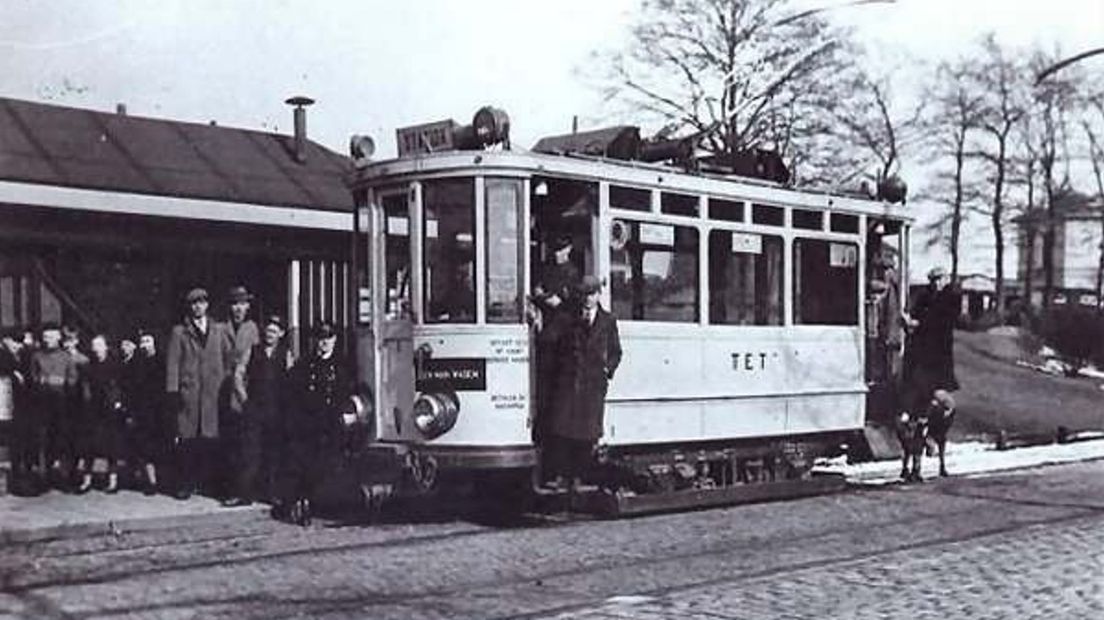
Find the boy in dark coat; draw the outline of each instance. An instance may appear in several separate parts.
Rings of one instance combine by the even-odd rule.
[[[616,319],[600,306],[599,299],[601,283],[594,275],[583,278],[579,288],[580,309],[577,317],[572,320],[558,347],[559,361],[556,382],[556,394],[548,430],[550,434],[546,449],[551,451],[548,462],[556,478],[566,478],[576,486],[588,472],[592,463],[594,447],[603,434],[605,397],[609,385],[621,361],[622,351]]]
[[[338,357],[336,350],[337,334],[332,324],[323,323],[314,329],[315,351],[292,367],[288,383],[291,391],[288,408],[285,412],[286,433],[290,443],[290,454],[285,507],[289,507],[291,519],[302,525],[309,525],[311,514],[311,501],[325,473],[332,456],[340,451],[345,412],[352,394],[353,381],[349,369]]]
[[[235,496],[223,503],[228,506],[248,505],[255,499],[270,499],[273,494],[275,464],[277,460],[276,452],[283,443],[280,424],[282,408],[281,402],[286,390],[286,381],[294,359],[284,340],[285,331],[282,318],[273,314],[265,322],[261,343],[253,346],[244,375],[249,397],[245,404],[241,428],[241,440],[236,456]]]

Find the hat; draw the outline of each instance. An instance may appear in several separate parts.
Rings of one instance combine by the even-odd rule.
[[[234,303],[251,301],[253,299],[253,295],[243,286],[234,286],[229,291],[228,296],[230,303]]]
[[[267,316],[264,325],[266,326],[271,325],[275,325],[281,329],[285,328],[283,319],[280,315],[276,314],[271,315]]]
[[[573,241],[569,235],[562,235],[555,238],[552,242],[551,246],[553,251],[559,251],[572,245]]]
[[[332,323],[328,322],[323,322],[317,325],[316,325],[313,331],[313,336],[318,339],[327,339],[332,337],[336,337],[337,333]]]
[[[946,271],[943,267],[939,266],[935,266],[929,270],[928,275],[929,281],[937,279],[946,276]]]
[[[208,300],[208,295],[207,290],[201,287],[197,287],[190,290],[185,297],[188,304],[193,303],[199,300]]]
[[[597,292],[602,289],[602,283],[600,279],[593,275],[585,275],[582,279],[578,286],[578,289],[580,293],[585,295]]]

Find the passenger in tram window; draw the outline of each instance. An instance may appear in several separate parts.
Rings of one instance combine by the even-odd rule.
[[[608,386],[621,362],[622,352],[616,319],[599,303],[601,280],[589,274],[583,278],[579,287],[580,308],[558,344],[557,375],[555,383],[556,392],[547,429],[550,435],[545,443],[555,485],[560,487],[565,481],[576,488],[588,475],[592,466],[594,449],[604,430],[604,404]]]
[[[169,409],[175,417],[175,455],[176,495],[178,499],[186,499],[199,489],[200,484],[209,484],[219,435],[219,398],[222,387],[232,372],[233,338],[227,325],[211,320],[208,316],[209,301],[207,291],[202,288],[194,288],[187,295],[188,313],[182,323],[173,327],[168,344],[166,358],[166,389]]]
[[[122,362],[122,381],[127,407],[127,422],[125,442],[125,457],[132,472],[138,475],[142,489],[148,495],[154,494],[158,488],[158,468],[164,464],[164,458],[169,441],[163,414],[164,405],[163,392],[165,367],[157,349],[155,336],[150,330],[140,329],[137,336],[136,352],[132,352],[129,358],[124,354]]]
[[[290,371],[288,407],[284,410],[285,432],[289,440],[290,452],[281,508],[277,511],[303,526],[309,524],[311,517],[311,503],[334,455],[341,453],[343,425],[348,423],[345,409],[353,392],[353,380],[348,365],[339,358],[336,349],[337,332],[331,323],[322,323],[314,329],[315,348],[313,353],[297,362]]]
[[[10,400],[7,404],[11,414],[11,432],[12,491],[18,495],[37,495],[41,489],[40,476],[44,467],[43,454],[45,428],[35,407],[28,402],[30,375],[30,351],[24,346],[21,333],[7,330],[0,338],[0,380],[7,383]]]
[[[233,370],[224,386],[222,401],[225,413],[219,418],[222,426],[219,471],[220,475],[219,490],[233,496],[234,476],[233,465],[241,451],[244,439],[244,409],[248,396],[246,381],[246,370],[251,352],[260,341],[259,329],[255,321],[249,317],[253,296],[245,286],[234,286],[228,291],[229,313],[228,327],[233,341],[232,355],[228,366]]]
[[[575,293],[580,281],[579,271],[570,259],[573,248],[571,236],[563,235],[553,240],[550,246],[552,253],[542,267],[539,282],[531,298],[539,311],[539,329],[536,340],[536,393],[537,409],[535,422],[533,426],[533,441],[542,448],[548,433],[548,428],[555,392],[554,388],[557,370],[557,346],[561,336],[569,330],[576,306]],[[546,462],[543,468],[545,474],[551,474],[553,465]],[[541,451],[547,462],[548,449]]]
[[[79,412],[75,408],[75,396],[78,379],[78,370],[74,355],[62,348],[62,331],[58,326],[50,324],[44,327],[41,334],[42,348],[33,354],[31,360],[31,381],[33,388],[34,402],[45,428],[45,455],[48,466],[47,474],[53,486],[68,490],[75,464],[74,435]]]
[[[126,414],[122,384],[121,366],[111,354],[106,336],[97,333],[90,341],[91,356],[80,375],[80,393],[83,415],[83,424],[78,435],[79,456],[76,469],[80,478],[76,493],[85,493],[92,489],[94,462],[100,458],[105,459],[107,464],[107,481],[104,491],[108,493],[118,492],[118,464],[121,456],[122,438]]]
[[[237,462],[232,470],[237,472],[232,497],[223,504],[229,506],[245,506],[256,500],[271,501],[275,496],[275,477],[278,453],[284,443],[281,426],[281,395],[295,358],[284,341],[285,331],[283,317],[272,315],[265,320],[262,342],[254,346],[250,354],[246,376],[249,398],[245,406],[240,447],[236,454]]]

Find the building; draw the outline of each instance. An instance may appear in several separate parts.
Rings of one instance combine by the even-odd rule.
[[[1104,246],[1104,203],[1101,199],[1070,191],[1057,198],[1055,204],[1055,241],[1053,251],[1054,279],[1053,304],[1075,303],[1095,307],[1100,297],[1098,286],[1098,274],[1101,253]],[[1032,282],[1031,300],[1033,305],[1041,305],[1045,279],[1043,237],[1045,226],[1046,211],[1040,208],[1028,216],[1021,216],[1014,219],[1017,228],[1019,256],[1017,276],[1020,283],[1026,282],[1029,268]]]
[[[277,312],[288,317],[293,332],[322,318],[350,325],[346,291],[353,199],[345,184],[349,160],[307,139],[303,100],[296,100],[296,136],[127,115],[123,107],[112,113],[0,98],[0,327],[32,328],[47,322],[76,324],[86,334],[97,330],[118,338],[144,326],[165,334],[182,313],[181,296],[192,286],[206,286],[212,295],[212,314],[225,315],[225,295],[230,286],[244,284],[255,293],[254,315]]]

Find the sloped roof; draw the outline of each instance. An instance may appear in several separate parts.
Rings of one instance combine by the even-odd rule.
[[[635,156],[639,146],[639,129],[634,126],[614,126],[612,127],[541,138],[532,148],[532,151],[551,154],[580,153],[594,155],[619,157],[625,159]]]
[[[1098,220],[1104,217],[1104,205],[1099,196],[1087,195],[1074,190],[1067,190],[1060,193],[1055,197],[1054,209],[1056,220]],[[1012,221],[1019,224],[1030,220],[1036,222],[1046,220],[1047,212],[1045,205],[1039,205],[1028,214],[1021,214],[1014,217]]]
[[[350,165],[347,159],[308,139],[304,164],[293,158],[294,141],[291,136],[235,128],[140,117],[5,98],[0,98],[0,180],[36,183],[79,188],[226,201],[262,205],[351,210],[354,202],[343,178]]]

